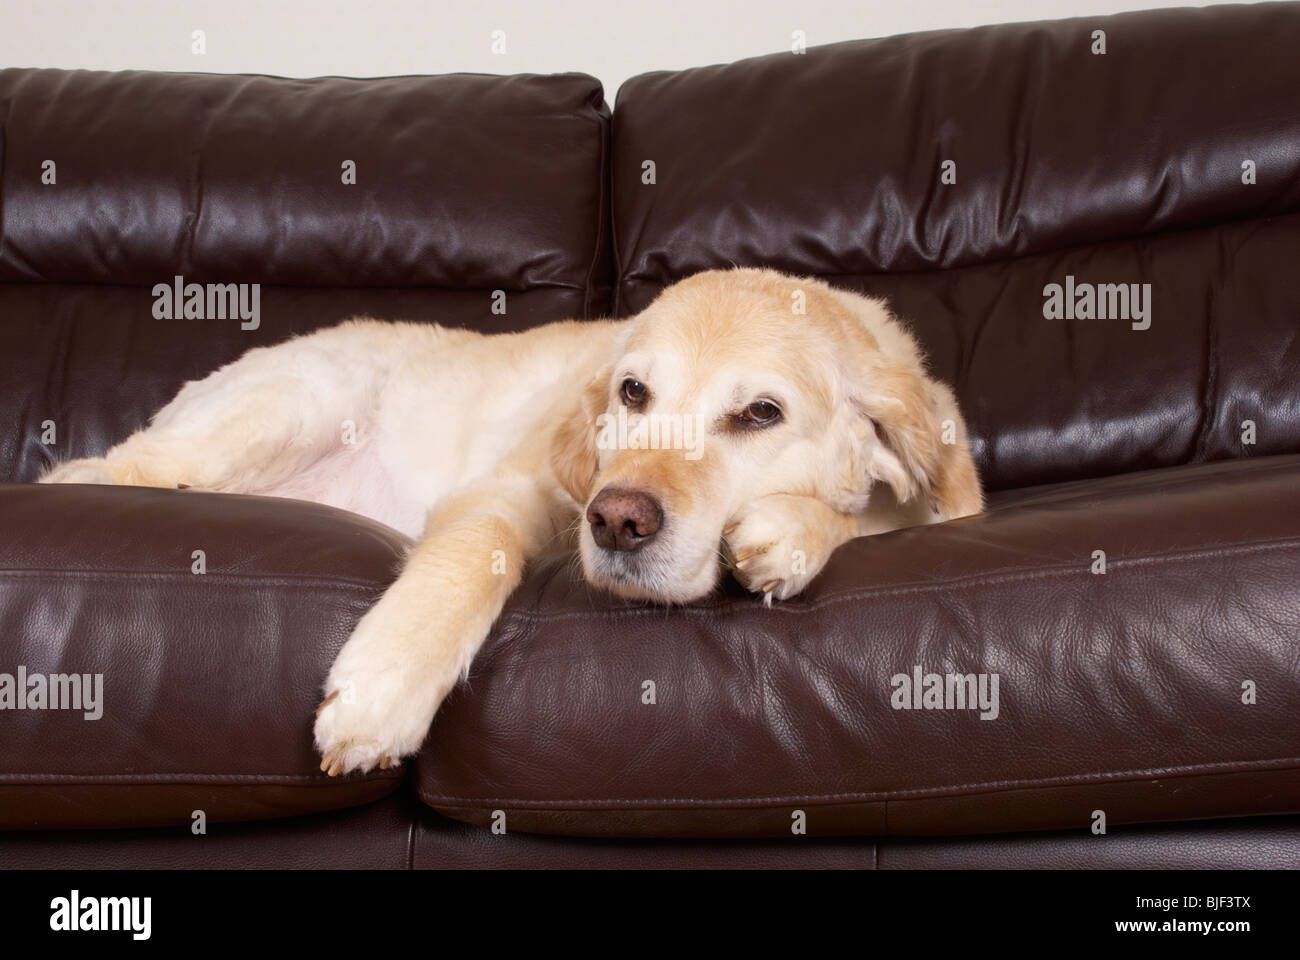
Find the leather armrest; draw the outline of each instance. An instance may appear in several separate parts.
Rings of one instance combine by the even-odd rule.
[[[401,770],[336,780],[321,774],[312,743],[312,719],[329,665],[355,624],[393,578],[407,543],[400,533],[356,515],[324,506],[282,499],[127,487],[0,485],[0,742],[0,828],[135,826],[189,824],[196,809],[212,821],[253,819],[333,809],[368,802],[397,788]],[[32,709],[37,686],[46,685],[45,708]],[[26,676],[22,708],[14,700],[20,671]],[[78,682],[81,677],[82,709],[74,708]],[[54,686],[62,708],[52,710]],[[67,681],[34,680],[63,674]]]

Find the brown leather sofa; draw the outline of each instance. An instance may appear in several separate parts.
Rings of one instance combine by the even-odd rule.
[[[368,80],[10,70],[0,71],[0,396],[9,418],[0,443],[0,673],[103,675],[98,709],[0,709],[0,866],[290,866],[1279,867],[1300,863],[1300,148],[1300,5],[1262,3],[951,31],[841,44],[627,81],[611,114],[592,77],[465,75]],[[309,503],[184,491],[30,484],[55,460],[98,453],[136,428],[184,383],[257,346],[359,313],[504,331],[562,318],[635,313],[677,277],[730,263],[773,266],[890,299],[961,399],[991,503],[983,516],[846,544],[804,596],[769,609],[733,586],[694,606],[655,609],[596,594],[565,568],[536,571],[515,594],[471,674],[441,710],[421,756],[397,770],[332,779],[319,772],[310,727],[327,667],[357,620],[391,580],[405,544],[397,532],[350,514]],[[154,287],[184,283],[260,283],[258,316],[161,318]],[[927,709],[896,692],[914,673],[998,676],[997,711]],[[1051,309],[1049,285],[1142,285],[1126,305],[1107,287],[1108,316]]]

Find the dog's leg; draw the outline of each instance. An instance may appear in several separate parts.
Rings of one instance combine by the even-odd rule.
[[[841,513],[817,499],[795,495],[777,494],[759,498],[744,506],[728,523],[723,535],[732,559],[734,576],[747,590],[763,594],[765,602],[788,599],[800,593],[822,569],[836,548],[866,531],[859,516]]]
[[[344,368],[345,358],[314,346],[311,337],[274,347],[255,350],[201,380],[187,383],[173,400],[156,415],[151,426],[137,432],[99,458],[74,460],[55,467],[41,482],[118,484],[175,488],[181,486],[228,492],[248,492],[284,481],[321,456],[339,438],[338,421],[345,416],[347,402],[363,388]]]
[[[312,409],[306,399],[290,400],[295,390],[272,388],[241,389],[236,384],[222,401],[211,396],[196,404],[183,404],[184,393],[163,412],[181,407],[174,422],[141,430],[108,451],[103,458],[70,461],[55,468],[41,480],[46,483],[95,483],[161,487],[194,487],[212,491],[245,492],[289,476],[320,454],[306,456],[316,434],[306,424],[303,412]]]
[[[554,497],[535,480],[521,475],[512,480],[490,483],[472,493],[455,496],[431,512],[424,537],[410,554],[398,579],[359,623],[330,670],[315,725],[315,743],[323,758],[321,769],[331,775],[388,766],[419,750],[438,707],[467,669],[513,589],[520,581],[525,560],[535,556],[553,535]]]

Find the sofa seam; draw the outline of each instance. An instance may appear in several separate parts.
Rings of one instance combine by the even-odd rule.
[[[1137,242],[1208,231],[1277,219],[1300,218],[1300,209],[1285,210],[1167,228],[1150,232],[1133,233],[1103,238],[1097,240],[1063,244],[1039,251],[1012,253],[994,258],[941,266],[926,266],[915,269],[836,272],[810,272],[801,268],[795,268],[786,272],[828,281],[843,278],[870,280],[874,279],[919,276],[937,276],[955,271],[1014,263],[1040,257],[1057,257],[1075,251],[1085,251],[1102,245]],[[636,283],[663,288],[673,284],[644,274],[638,270],[621,277],[619,283]]]
[[[619,227],[615,191],[617,183],[614,169],[617,114],[617,100],[622,91],[621,86],[612,108],[609,132],[609,155],[607,159],[607,169],[610,205],[609,214],[612,279],[611,302],[611,315],[615,318],[622,318],[623,282],[623,257],[619,242]]]
[[[959,589],[1085,573],[1088,567],[1063,563],[1041,568],[1018,568],[999,574],[980,574],[928,581],[916,581],[889,587],[871,588],[836,594],[803,604],[775,604],[768,609],[791,615],[801,615],[846,602],[955,588]],[[1300,547],[1300,537],[1266,539],[1220,548],[1108,560],[1108,568],[1151,565],[1166,561],[1177,562],[1210,559],[1220,556],[1270,552],[1287,548]],[[643,607],[624,607],[599,610],[577,610],[549,613],[525,609],[512,610],[503,615],[503,619],[517,618],[542,622],[629,615],[663,614],[661,608]],[[746,600],[730,600],[706,606],[682,606],[674,612],[693,615],[710,614],[741,608],[750,609],[754,605]]]
[[[566,291],[580,294],[584,292],[584,284],[580,282],[553,280],[533,280],[520,287],[512,287],[505,284],[470,284],[459,286],[431,283],[395,284],[391,283],[371,284],[346,283],[325,285],[301,282],[269,282],[261,284],[262,289],[335,291],[339,290],[362,291],[419,291],[452,294],[492,292],[499,289],[511,294],[523,295],[546,291]],[[96,280],[36,279],[24,277],[0,278],[0,290],[7,287],[25,289],[36,287],[45,288],[56,286],[79,287],[105,287],[129,289],[149,289],[149,282]],[[408,321],[419,323],[427,321]]]
[[[1210,439],[1216,425],[1214,421],[1219,406],[1215,401],[1218,386],[1217,329],[1215,322],[1218,294],[1215,284],[1210,283],[1207,289],[1208,299],[1206,310],[1206,358],[1205,379],[1202,390],[1201,403],[1201,413],[1192,453],[1193,462],[1203,462],[1210,443]],[[1221,269],[1223,264],[1223,243],[1221,235],[1216,245]]]
[[[362,590],[369,591],[386,589],[390,581],[364,581],[339,578],[317,577],[291,577],[251,574],[223,573],[204,573],[200,578],[207,582],[216,582],[228,587],[281,587]],[[199,575],[180,571],[84,570],[63,570],[48,568],[0,569],[0,579],[27,580],[61,580],[76,579],[109,581],[116,580],[179,580],[185,582],[197,582]]]
[[[551,800],[495,797],[481,798],[435,795],[417,787],[417,794],[425,804],[457,807],[495,804],[523,809],[566,809],[587,810],[605,808],[616,810],[654,805],[668,808],[739,809],[812,802],[822,805],[846,803],[884,803],[912,800],[943,799],[1035,789],[1077,786],[1094,786],[1106,783],[1149,779],[1153,777],[1192,778],[1208,775],[1300,770],[1300,756],[1243,761],[1223,761],[1179,767],[1097,772],[1048,778],[994,781],[886,791],[731,798],[711,798],[689,797],[668,798]]]
[[[981,574],[931,581],[915,581],[894,586],[851,591],[797,606],[775,606],[771,609],[790,614],[802,614],[851,600],[900,595],[950,587],[963,588],[1050,577],[1079,572],[1076,565],[1057,564],[1049,567],[1013,569],[999,574]],[[333,588],[372,591],[386,589],[388,581],[367,581],[344,578],[271,576],[262,574],[208,573],[203,578],[228,586]],[[1168,552],[1110,560],[1110,567],[1145,566],[1164,561],[1179,562],[1256,552],[1263,553],[1300,545],[1300,537],[1263,539],[1202,550]],[[0,579],[27,580],[64,580],[68,579],[107,580],[119,579],[192,581],[195,575],[179,571],[97,570],[63,570],[55,568],[0,569]],[[508,611],[504,617],[542,622],[599,616],[616,616],[654,612],[650,608],[630,607],[596,611],[567,611],[547,613],[523,609]],[[749,605],[744,601],[729,601],[713,605],[680,608],[680,613],[708,613]]]
[[[213,783],[235,786],[241,785],[274,784],[289,786],[343,786],[403,780],[404,771],[399,770],[397,775],[366,776],[358,779],[342,780],[321,775],[302,774],[280,775],[234,774],[44,774],[28,774],[6,773],[0,774],[0,787],[38,785],[65,786],[112,786],[173,785],[178,786]]]
[[[612,205],[607,209],[607,195],[610,189],[610,180],[608,168],[609,158],[609,141],[612,134],[612,109],[606,116],[598,112],[597,125],[600,135],[600,147],[598,165],[597,208],[596,215],[594,249],[585,275],[583,302],[583,320],[594,319],[592,310],[593,302],[593,278],[601,258],[602,247],[608,240],[612,247],[612,238],[606,236],[606,226],[612,218]],[[603,86],[601,92],[602,104],[604,101]],[[595,316],[604,316],[603,311]]]

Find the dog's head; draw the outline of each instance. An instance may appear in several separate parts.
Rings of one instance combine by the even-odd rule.
[[[877,301],[833,290],[818,281],[751,269],[702,272],[667,289],[626,327],[614,355],[588,384],[576,409],[557,430],[551,457],[556,476],[581,507],[580,552],[587,579],[622,595],[683,603],[708,593],[719,580],[721,531],[742,505],[776,492],[813,497],[844,513],[861,513],[881,483],[898,504],[920,502],[937,520],[979,512],[981,498],[960,415],[950,390],[927,376],[916,344]]]

